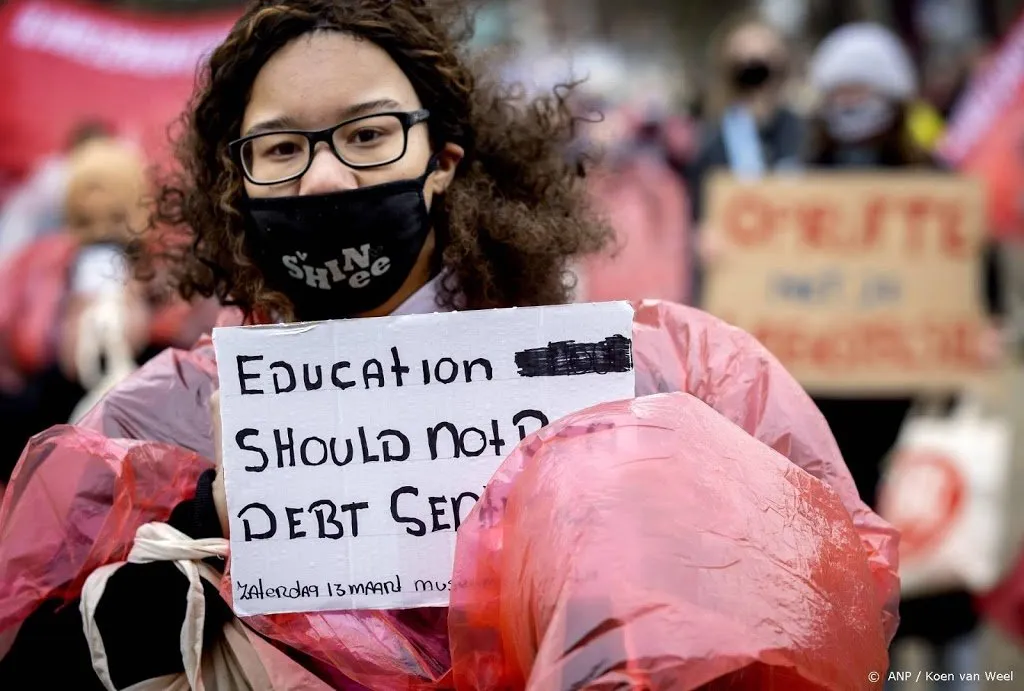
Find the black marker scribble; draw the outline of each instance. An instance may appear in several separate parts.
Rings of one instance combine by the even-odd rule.
[[[573,341],[554,342],[545,347],[516,352],[515,359],[519,375],[525,377],[567,376],[630,372],[633,368],[631,346],[631,340],[621,335],[615,335],[596,343],[577,343]]]

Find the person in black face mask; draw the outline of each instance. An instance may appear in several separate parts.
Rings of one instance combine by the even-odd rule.
[[[739,176],[749,178],[798,167],[804,145],[805,129],[802,119],[785,103],[785,90],[790,60],[784,39],[774,27],[757,15],[744,14],[722,26],[713,42],[710,58],[712,80],[703,109],[705,119],[697,153],[688,168],[686,176],[691,200],[691,209],[701,258],[706,261],[713,259],[714,250],[703,239],[711,234],[701,230],[705,180],[716,170],[726,169]],[[703,275],[699,263],[692,273],[694,280],[692,293],[698,303]]]
[[[551,94],[522,108],[502,88],[481,82],[460,57],[464,8],[412,0],[256,0],[209,59],[179,150],[185,177],[166,186],[159,196],[153,227],[171,256],[135,253],[140,273],[167,272],[183,296],[214,296],[230,306],[221,323],[316,320],[565,303],[571,299],[570,264],[574,257],[600,249],[611,232],[587,213],[582,180],[562,155],[573,134],[572,117],[563,99]],[[110,582],[96,617],[116,689],[182,670],[180,639],[187,582],[171,563],[125,566]],[[103,688],[90,664],[79,609],[48,602],[24,623],[9,654],[0,653],[0,678],[13,688]],[[166,440],[187,448],[214,448],[210,440],[211,391],[208,382],[184,395],[200,378],[165,352],[151,368],[112,393],[114,399],[151,387],[188,396],[189,410],[166,410],[166,399],[130,404],[146,422],[179,430]],[[194,497],[179,505],[167,522],[193,538],[224,536],[223,485],[211,470],[200,478]],[[212,591],[207,596],[206,630],[212,636],[233,615]],[[105,428],[113,436],[155,439],[159,433]],[[49,664],[54,648],[62,650],[63,664]],[[164,381],[161,367],[181,374]]]
[[[268,288],[288,298],[295,319],[310,320],[389,314],[432,277],[432,258],[437,247],[429,207],[436,196],[444,193],[466,151],[457,142],[446,142],[434,151],[429,137],[430,111],[423,106],[411,82],[394,65],[392,78],[382,84],[376,80],[388,59],[384,51],[336,33],[320,32],[286,46],[270,58],[253,83],[251,100],[242,117],[241,136],[227,146],[244,179],[245,197],[240,201],[245,245]],[[333,60],[350,57],[354,65],[368,64],[361,73],[334,71]],[[280,117],[281,113],[301,112],[304,116]],[[292,70],[302,78],[286,76]]]
[[[496,87],[477,83],[468,69],[419,59],[419,44],[381,45],[343,27],[377,13],[376,4],[362,12],[356,2],[266,3],[284,13],[293,4],[302,21],[276,28],[273,36],[248,44],[244,68],[218,53],[211,64],[212,81],[192,119],[188,142],[195,172],[195,187],[165,189],[157,220],[175,225],[186,219],[198,239],[177,273],[181,290],[216,295],[253,319],[314,320],[387,315],[408,310],[410,298],[422,306],[471,309],[565,302],[568,296],[564,272],[572,256],[598,249],[608,236],[606,228],[581,213],[567,216],[563,208],[584,208],[579,179],[558,154],[570,135],[571,118],[563,102],[551,97],[525,116],[514,110]],[[241,89],[250,95],[244,103],[231,102],[223,95]],[[558,219],[559,236],[536,231]],[[306,14],[322,10],[326,18],[308,19]]]

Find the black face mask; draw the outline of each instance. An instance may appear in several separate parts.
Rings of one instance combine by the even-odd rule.
[[[774,71],[771,65],[762,60],[751,60],[733,66],[731,76],[734,87],[741,91],[748,91],[757,89],[768,83],[774,76]]]
[[[395,295],[413,269],[431,229],[431,224],[423,193],[427,176],[436,169],[436,160],[432,158],[426,173],[418,178],[323,195],[251,198],[246,202],[250,222],[247,232],[257,265],[264,274],[268,286],[285,294],[293,303],[297,318],[308,321],[350,317],[379,307]]]

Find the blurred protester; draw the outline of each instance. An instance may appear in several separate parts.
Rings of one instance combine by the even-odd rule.
[[[96,315],[88,310],[93,301],[111,295],[126,297],[133,332],[124,336],[136,343],[140,340],[141,304],[138,296],[127,292],[127,270],[122,249],[129,239],[129,225],[145,223],[142,201],[144,174],[143,160],[132,148],[110,139],[96,139],[79,146],[68,158],[61,215],[66,219],[66,232],[36,238],[7,259],[1,274],[5,285],[0,292],[0,342],[4,375],[0,406],[13,434],[3,435],[0,469],[6,479],[28,437],[55,423],[65,422],[86,392],[78,376],[78,344],[90,335],[79,327],[92,327],[87,318]]]
[[[706,99],[700,110],[705,119],[701,141],[689,169],[689,186],[693,219],[699,222],[703,214],[702,205],[705,185],[709,175],[722,168],[740,177],[758,177],[771,171],[798,167],[805,136],[803,121],[785,102],[785,88],[790,67],[790,56],[783,36],[771,25],[757,15],[745,14],[722,26],[712,44],[711,64],[712,80],[707,86]],[[694,295],[700,283],[699,270],[694,272]],[[710,248],[704,248],[701,254],[714,253]]]
[[[813,122],[808,167],[851,170],[935,168],[932,158],[915,143],[908,118],[917,95],[918,81],[914,65],[899,38],[880,25],[863,23],[846,25],[825,38],[813,57],[810,74],[814,87],[824,96]],[[909,398],[823,397],[814,398],[829,424],[863,498],[871,507],[875,505],[882,462],[894,444],[913,401]],[[967,592],[958,592],[903,601],[901,605],[901,626],[896,637],[923,639],[934,646],[941,671],[973,673],[978,670],[977,643],[973,634],[978,624],[971,597]],[[1002,309],[993,278],[988,300],[992,309]],[[959,682],[957,689],[975,689],[969,682]]]
[[[0,262],[25,245],[44,235],[62,231],[65,226],[63,214],[66,189],[69,171],[69,159],[78,148],[96,139],[110,137],[112,132],[104,123],[90,121],[83,121],[70,136],[66,151],[43,161],[34,174],[7,199],[0,214]]]
[[[587,177],[592,207],[613,226],[615,241],[610,252],[588,257],[583,264],[581,289],[576,297],[587,301],[665,299],[686,303],[689,297],[692,245],[689,241],[690,214],[687,192],[681,172],[692,151],[693,131],[686,121],[655,108],[601,107],[604,117],[586,128],[579,155],[585,157],[588,149],[599,148],[601,153]]]
[[[915,146],[907,130],[907,111],[918,95],[916,70],[899,38],[880,25],[861,23],[845,25],[826,37],[813,56],[810,70],[813,85],[823,98],[811,127],[811,143],[808,166],[819,167],[901,168],[932,165],[927,153]]]
[[[114,139],[100,138],[81,144],[68,158],[62,215],[66,220],[65,232],[35,239],[8,258],[0,268],[0,411],[8,431],[0,442],[0,481],[6,480],[28,438],[54,424],[66,422],[88,392],[94,400],[104,389],[134,369],[136,361],[175,341],[179,329],[186,340],[211,327],[216,316],[203,305],[183,315],[175,307],[176,325],[169,329],[151,304],[148,287],[129,279],[124,252],[134,230],[141,230],[147,221],[144,160],[134,147]],[[203,325],[193,330],[189,319],[197,315]],[[162,329],[158,340],[153,338],[157,325]]]

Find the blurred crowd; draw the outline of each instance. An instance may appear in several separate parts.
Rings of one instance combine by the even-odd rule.
[[[40,170],[9,198],[0,217],[0,272],[4,285],[0,298],[0,412],[5,421],[5,434],[0,437],[0,481],[8,477],[30,436],[52,425],[71,421],[111,385],[166,347],[188,347],[212,327],[219,307],[211,299],[188,304],[174,297],[161,281],[137,279],[129,269],[127,253],[132,242],[141,238],[148,223],[147,199],[152,198],[147,166],[139,148],[98,123],[85,123],[73,136],[65,153],[42,163]]]
[[[725,170],[747,180],[773,174],[802,175],[821,170],[932,170],[957,175],[937,152],[944,130],[985,62],[976,50],[920,61],[898,33],[878,23],[852,22],[835,29],[809,51],[797,53],[784,31],[760,14],[744,13],[723,23],[708,41],[708,57],[700,79],[691,79],[686,90],[657,78],[637,74],[607,46],[576,68],[575,76],[591,76],[573,91],[569,104],[580,117],[578,137],[565,152],[583,171],[595,208],[616,230],[615,252],[593,258],[578,268],[578,300],[663,298],[701,307],[704,277],[723,256],[706,224],[705,187],[713,174]],[[8,477],[29,437],[52,425],[73,421],[112,385],[166,347],[186,348],[215,325],[219,307],[213,299],[181,300],[158,271],[139,277],[128,268],[131,253],[155,250],[141,245],[154,183],[142,147],[110,123],[82,120],[65,144],[5,196],[0,215],[0,413],[6,433],[0,436],[0,484]],[[914,402],[910,397],[839,397],[810,391],[832,429],[864,500],[876,506],[884,463]],[[972,592],[957,589],[904,602],[899,636],[924,639],[934,647],[937,667],[954,672],[980,671],[977,610]],[[984,340],[998,359],[1000,347],[1013,343],[1008,308],[1005,247],[993,239],[981,258],[982,294],[992,324]],[[532,68],[509,64],[504,78],[514,79]],[[955,688],[979,688],[966,681]]]
[[[743,14],[724,23],[711,39],[708,73],[696,95],[671,109],[655,94],[589,94],[581,98],[581,112],[600,115],[599,121],[585,128],[583,136],[597,143],[602,154],[594,172],[595,205],[611,216],[624,241],[614,261],[598,261],[586,275],[588,296],[607,298],[658,296],[699,305],[703,269],[719,250],[701,226],[706,181],[722,169],[749,180],[775,172],[811,172],[825,168],[855,169],[942,169],[948,167],[936,151],[946,126],[973,75],[985,64],[972,52],[963,52],[956,63],[936,62],[931,70],[921,70],[898,35],[878,24],[849,23],[827,37],[808,58],[798,62],[781,31],[757,14]],[[995,246],[987,257],[987,297],[993,310],[1003,312],[1003,294],[997,290],[999,265]],[[673,265],[672,279],[650,279],[625,266],[644,266],[656,256]],[[641,260],[640,249],[664,242],[674,243],[672,252],[655,251]],[[681,220],[677,209],[681,203],[687,209]]]

